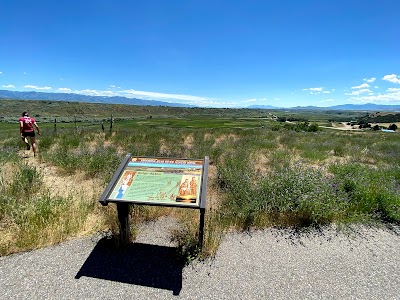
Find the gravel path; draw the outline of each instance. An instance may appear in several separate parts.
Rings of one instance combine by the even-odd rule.
[[[185,268],[175,259],[175,253],[168,241],[167,232],[168,227],[176,226],[173,221],[165,219],[147,225],[143,228],[137,242],[126,248],[118,250],[105,238],[94,237],[75,240],[41,250],[0,258],[0,299],[191,299],[400,299],[400,234],[386,229],[373,229],[359,228],[349,233],[337,233],[332,229],[309,232],[300,236],[292,232],[280,231],[272,229],[245,234],[230,234],[225,237],[215,259],[204,262],[196,262]]]

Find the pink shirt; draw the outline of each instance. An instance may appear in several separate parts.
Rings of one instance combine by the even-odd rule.
[[[23,132],[30,132],[34,131],[33,124],[35,123],[35,119],[34,119],[30,117],[24,116],[26,117],[20,117],[19,120],[23,122]]]

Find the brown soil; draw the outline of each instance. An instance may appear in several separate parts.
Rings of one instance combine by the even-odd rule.
[[[82,173],[78,173],[71,175],[63,175],[59,168],[42,161],[39,157],[34,157],[32,151],[21,151],[20,155],[24,160],[27,165],[36,167],[37,169],[43,177],[43,188],[48,190],[51,196],[74,197],[84,197],[87,199],[93,199],[98,198],[103,188],[104,188],[99,180],[99,179],[88,177]]]
[[[233,139],[235,141],[240,138],[236,135],[231,133],[232,134],[227,135],[223,135],[216,138],[215,139],[215,144],[214,142],[213,147],[216,147],[226,140],[229,139]]]

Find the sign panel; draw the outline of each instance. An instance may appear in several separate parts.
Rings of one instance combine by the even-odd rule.
[[[122,168],[120,167],[113,179],[105,200],[112,202],[130,202],[140,204],[146,204],[174,206],[199,207],[204,168],[204,160],[179,159],[173,158],[141,157],[129,157]]]

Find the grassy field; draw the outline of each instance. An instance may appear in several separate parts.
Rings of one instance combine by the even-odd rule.
[[[101,231],[117,233],[118,229],[115,206],[101,207],[98,198],[126,153],[149,156],[200,158],[208,155],[211,161],[209,179],[205,245],[200,253],[196,247],[198,224],[198,212],[184,209],[137,206],[131,213],[135,220],[131,231],[136,232],[137,224],[166,215],[175,217],[182,226],[170,234],[185,258],[189,259],[196,255],[208,256],[214,254],[224,233],[229,230],[244,230],[274,226],[287,228],[340,224],[366,223],[375,225],[400,223],[400,149],[399,134],[367,130],[353,132],[319,128],[317,124],[330,124],[329,120],[345,121],[358,115],[354,112],[296,112],[299,122],[283,123],[272,120],[274,115],[293,116],[294,112],[239,109],[201,109],[119,106],[97,104],[51,103],[36,101],[0,101],[0,106],[7,107],[0,123],[0,163],[1,167],[0,186],[0,255],[41,247],[75,237]],[[28,106],[32,115],[42,119],[42,135],[38,139],[40,155],[35,159],[25,150],[19,138],[16,121],[24,105]],[[51,121],[57,115],[66,122],[57,123],[57,131]],[[111,113],[115,118],[111,133],[108,118]],[[101,120],[104,120],[105,132],[101,130]],[[74,123],[75,115],[80,122]]]

